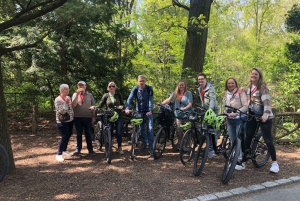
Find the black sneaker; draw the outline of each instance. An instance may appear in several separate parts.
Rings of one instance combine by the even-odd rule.
[[[74,156],[80,156],[80,151],[76,151],[71,155]]]
[[[148,151],[151,157],[152,155],[153,157],[153,151],[154,150],[150,149]]]
[[[96,155],[96,153],[92,150],[93,151],[89,151],[89,155]]]

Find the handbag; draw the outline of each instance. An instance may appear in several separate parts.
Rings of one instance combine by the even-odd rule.
[[[60,122],[65,122],[69,120],[70,120],[70,116],[68,112],[64,113],[66,114],[60,114],[59,113],[58,118]]]

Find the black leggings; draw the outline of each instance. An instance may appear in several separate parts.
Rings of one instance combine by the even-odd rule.
[[[272,121],[273,120],[269,119],[265,122],[260,122],[260,126],[262,134],[263,137],[266,144],[267,144],[268,150],[268,151],[270,154],[272,161],[276,161],[276,152],[272,137],[271,131],[272,127]],[[253,120],[247,122],[246,129],[246,141],[245,143],[247,151],[249,149],[255,132],[257,127],[258,122],[257,122],[255,118],[251,119]]]

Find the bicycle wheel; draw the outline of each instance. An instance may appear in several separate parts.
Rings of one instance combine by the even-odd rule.
[[[102,132],[102,122],[100,121],[98,121],[96,125],[94,130],[95,132],[95,140],[97,147],[98,150],[101,151],[103,143],[101,132]]]
[[[228,134],[226,130],[226,133],[223,133],[222,140],[220,144],[218,146],[218,152],[223,154],[224,158],[227,159],[231,146],[230,139]]]
[[[0,143],[0,183],[3,180],[6,175],[8,171],[9,165],[9,158],[8,154],[3,146]]]
[[[268,151],[268,148],[262,136],[262,134],[261,132],[257,134],[252,144],[251,153],[252,153],[254,157],[253,156],[252,163],[253,163],[255,167],[259,168],[265,165],[269,159],[270,157],[270,155]]]
[[[203,169],[207,159],[209,146],[209,136],[207,135],[202,135],[199,140],[199,143],[198,150],[195,156],[194,163],[194,168],[193,172],[195,176],[199,176]]]
[[[108,127],[106,127],[104,131],[104,134],[105,138],[104,136],[105,147],[105,151],[106,159],[109,164],[111,163],[112,155],[112,142],[110,128]]]
[[[165,127],[161,127],[157,133],[154,141],[154,146],[153,155],[154,159],[157,159],[161,157],[166,145],[167,139],[167,129]]]
[[[236,138],[236,139],[234,142],[230,151],[223,170],[222,178],[222,182],[223,184],[227,184],[231,178],[235,169],[235,165],[236,166],[239,154],[239,153],[241,150],[241,140],[238,138]]]
[[[134,160],[135,158],[135,148],[138,141],[139,132],[138,131],[138,127],[136,126],[134,126],[131,137],[131,145],[130,156],[131,160]]]
[[[185,165],[189,162],[190,162],[193,157],[196,145],[196,141],[194,137],[193,131],[194,130],[190,129],[185,132],[181,141],[180,148],[180,159],[183,165]]]

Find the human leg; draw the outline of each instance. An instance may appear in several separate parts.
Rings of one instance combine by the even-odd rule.
[[[80,153],[80,152],[82,148],[82,138],[83,128],[83,124],[82,122],[83,118],[79,117],[74,117],[74,121],[76,130],[76,149],[75,153],[79,153]],[[74,154],[76,155],[78,154]]]
[[[85,133],[86,142],[88,151],[90,152],[88,153],[94,153],[92,143],[91,129],[92,123],[92,118],[84,118],[83,121],[83,126]]]
[[[147,132],[149,147],[149,151],[152,156],[153,153],[153,143],[154,139],[153,136],[154,138],[153,127],[153,116],[151,115],[152,116],[148,116],[147,118],[148,134]]]

